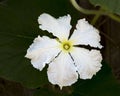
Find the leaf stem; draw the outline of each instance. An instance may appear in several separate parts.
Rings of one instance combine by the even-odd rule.
[[[78,11],[83,13],[84,14],[91,15],[95,15],[97,16],[93,19],[92,23],[95,24],[97,20],[100,15],[104,15],[109,17],[114,20],[120,22],[120,16],[115,15],[112,13],[108,12],[104,10],[91,10],[85,9],[78,5],[76,1],[77,0],[70,0],[70,1],[72,4]]]
[[[91,22],[92,25],[95,25],[97,21],[101,15],[100,14],[96,14]]]
[[[91,10],[85,9],[78,5],[76,1],[77,0],[70,0],[73,6],[79,11],[85,14],[91,15],[96,14],[106,14],[105,11],[99,10],[100,11],[96,10]]]
[[[111,13],[112,14],[108,14],[108,18],[109,16],[110,18],[119,22],[120,22],[120,16],[115,15]]]

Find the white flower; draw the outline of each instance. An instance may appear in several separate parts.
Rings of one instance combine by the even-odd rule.
[[[39,28],[43,30],[47,30],[50,34],[51,33],[58,38],[56,39],[52,39],[46,36],[41,37],[39,36],[36,38],[35,39],[32,45],[28,48],[27,53],[25,57],[31,59],[31,62],[33,66],[41,71],[45,66],[46,64],[50,64],[49,65],[47,72],[48,76],[48,80],[53,84],[55,84],[59,85],[62,90],[63,85],[64,86],[69,86],[76,82],[79,76],[82,79],[90,79],[100,70],[102,65],[101,66],[102,57],[100,51],[99,51],[95,49],[90,50],[83,48],[81,48],[74,45],[88,45],[92,47],[98,48],[102,48],[102,47],[99,42],[100,42],[100,40],[99,31],[96,29],[91,25],[84,19],[80,19],[77,24],[75,29],[71,37],[68,39],[70,32],[71,27],[70,23],[71,19],[70,15],[64,16],[57,19],[53,17],[48,14],[44,13],[45,14],[40,15],[38,19],[39,25],[40,23]]]

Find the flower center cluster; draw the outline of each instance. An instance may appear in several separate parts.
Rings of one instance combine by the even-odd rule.
[[[64,44],[63,47],[65,50],[69,50],[71,46],[68,44]]]
[[[73,47],[72,42],[68,41],[63,41],[61,44],[61,46],[62,50],[66,52],[70,52],[71,51]]]

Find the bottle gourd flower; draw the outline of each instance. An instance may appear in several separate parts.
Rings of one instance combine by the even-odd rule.
[[[55,85],[59,85],[62,90],[63,85],[64,86],[70,86],[78,80],[78,78],[85,79],[90,79],[100,70],[102,65],[101,66],[102,57],[100,51],[95,49],[96,48],[102,49],[102,45],[100,43],[100,38],[99,31],[91,25],[84,19],[82,19],[78,20],[76,27],[76,28],[73,32],[73,33],[69,38],[70,32],[70,30],[72,26],[70,25],[71,17],[70,15],[65,16],[57,18],[57,19],[46,13],[42,13],[38,18],[39,28],[43,30],[47,30],[48,32],[53,34],[57,39],[53,39],[48,37],[49,36],[39,36],[33,40],[35,41],[30,46],[27,51],[27,53],[25,57],[31,59],[31,64],[32,64],[34,68],[39,69],[40,71],[44,68],[47,63],[48,65],[47,73],[49,82],[50,82]],[[76,46],[77,45],[88,45],[92,47],[94,47],[94,49],[89,50],[85,48]]]

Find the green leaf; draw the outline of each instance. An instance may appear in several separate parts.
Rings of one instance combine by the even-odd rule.
[[[6,79],[15,81],[19,82],[28,87],[32,88],[36,88],[45,84],[49,82],[48,81],[46,74],[46,68],[42,71],[41,72],[37,70],[31,65],[30,60],[29,60],[24,57],[28,48],[33,41],[33,39],[39,35],[50,35],[46,32],[44,32],[39,29],[37,20],[39,15],[45,12],[50,14],[57,18],[57,17],[65,15],[69,13],[70,14],[71,14],[75,21],[76,22],[78,16],[79,16],[74,9],[70,4],[68,0],[23,0],[8,0],[6,3],[1,6],[0,7],[0,77],[2,77]]]
[[[115,13],[119,15],[120,15],[120,0],[90,0],[91,3],[96,6],[100,6],[104,9],[110,12]]]
[[[74,85],[74,89],[73,96],[119,96],[120,94],[120,90],[119,92],[120,88],[120,85],[115,79],[112,73],[110,68],[104,63],[103,62],[103,66],[101,70],[102,71],[99,71],[96,75],[95,77],[90,80],[79,80],[79,82],[78,82]]]

